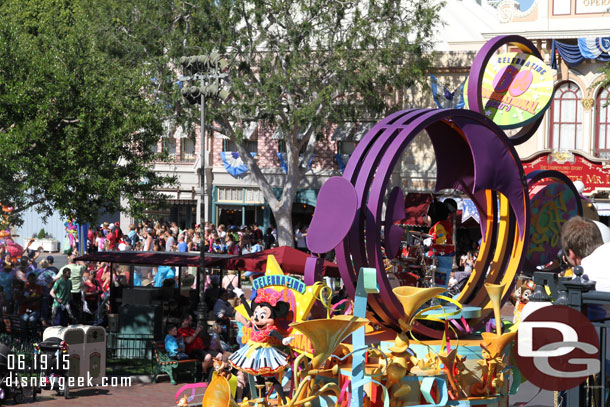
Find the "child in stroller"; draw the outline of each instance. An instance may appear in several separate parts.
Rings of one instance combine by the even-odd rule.
[[[38,383],[38,388],[34,390],[34,394],[41,392],[41,388],[55,390],[58,394],[64,393],[65,398],[68,398],[68,393],[67,378],[69,374],[68,346],[66,342],[59,338],[55,337],[51,337],[40,343],[34,343],[34,357],[36,358],[34,365],[39,378]]]

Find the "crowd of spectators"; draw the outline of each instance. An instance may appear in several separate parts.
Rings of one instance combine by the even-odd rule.
[[[190,228],[179,228],[176,222],[143,222],[129,225],[129,231],[125,233],[119,222],[113,223],[106,222],[95,228],[90,228],[88,235],[87,250],[91,252],[100,251],[130,250],[135,251],[172,251],[179,252],[200,251],[201,233],[200,224]],[[204,223],[204,252],[238,255],[257,252],[276,246],[277,238],[277,230],[273,227],[269,227],[263,232],[258,225],[239,226],[221,224],[217,226],[211,223]]]
[[[54,325],[66,325],[70,323],[95,323],[100,317],[102,309],[107,303],[110,284],[110,272],[107,264],[98,263],[84,264],[75,262],[76,255],[69,256],[67,265],[58,270],[54,265],[54,257],[50,255],[39,261],[40,251],[32,252],[17,259],[7,255],[4,247],[0,247],[0,307],[4,316],[16,316],[20,321],[18,329],[22,342],[38,338],[41,328]],[[1,319],[0,329],[7,329],[4,319]],[[10,327],[13,332],[16,327]]]
[[[109,306],[110,286],[129,285],[129,269],[116,264],[111,274],[109,264],[93,262],[87,263],[75,261],[76,254],[68,256],[68,264],[59,270],[53,266],[54,256],[48,256],[37,263],[32,258],[24,257],[14,267],[5,261],[0,274],[0,302],[4,314],[18,316],[20,320],[20,338],[23,343],[37,340],[45,326],[62,325],[77,323],[107,325],[103,319]],[[229,273],[222,279],[217,275],[212,275],[205,290],[205,298],[209,312],[208,320],[215,321],[204,335],[201,327],[193,328],[194,320],[193,315],[197,308],[197,302],[175,294],[179,290],[172,290],[174,307],[165,315],[167,322],[166,348],[170,355],[178,359],[187,357],[201,360],[201,371],[204,377],[209,377],[214,359],[224,360],[237,345],[235,325],[235,308],[240,302],[231,290],[240,284],[236,273]],[[171,266],[149,267],[144,281],[150,278],[157,286],[175,288],[177,276]],[[134,279],[143,271],[138,267],[138,272],[133,274]],[[170,337],[177,338],[175,344]]]
[[[39,327],[77,322],[96,323],[108,305],[110,285],[127,286],[132,276],[134,286],[177,286],[177,274],[175,269],[169,266],[149,267],[137,267],[131,275],[127,267],[116,265],[111,274],[110,265],[102,262],[78,263],[74,261],[75,253],[68,256],[68,265],[59,270],[54,265],[53,255],[40,259],[41,251],[26,251],[20,260],[8,255],[3,245],[0,249],[0,306],[4,314],[18,316],[21,321],[21,334],[25,341]],[[174,223],[149,222],[129,225],[129,232],[124,233],[118,222],[113,224],[105,222],[96,230],[89,230],[87,246],[88,251],[138,250],[187,252],[200,250],[201,239],[199,224],[193,228],[181,229]],[[277,232],[272,226],[264,232],[256,225],[236,227],[206,223],[204,227],[204,251],[237,255],[257,252],[276,246]],[[215,308],[217,299],[222,302],[224,298],[217,289],[238,287],[237,276],[231,272],[222,280],[210,278],[205,282],[209,310]],[[190,270],[191,277],[195,274],[195,270]],[[187,282],[194,284],[193,278]]]

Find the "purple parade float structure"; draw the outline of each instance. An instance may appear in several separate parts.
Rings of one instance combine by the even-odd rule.
[[[398,331],[397,321],[403,313],[401,304],[393,293],[383,266],[381,234],[383,230],[385,254],[396,253],[404,231],[393,223],[404,218],[404,194],[399,187],[393,188],[385,202],[385,193],[393,169],[407,146],[419,132],[426,130],[434,149],[437,165],[436,190],[449,189],[460,190],[474,201],[481,218],[482,243],[476,268],[456,301],[483,309],[474,323],[487,319],[493,311],[482,283],[504,284],[502,302],[508,299],[514,278],[520,269],[528,243],[529,211],[528,187],[522,165],[513,145],[523,143],[534,134],[542,119],[542,114],[525,125],[513,138],[509,138],[500,127],[484,114],[487,107],[483,105],[481,84],[488,61],[500,47],[510,43],[539,58],[540,54],[530,41],[515,35],[497,37],[485,44],[476,57],[472,67],[467,90],[472,110],[458,109],[411,109],[395,113],[379,122],[366,134],[353,153],[342,176],[329,179],[322,187],[307,238],[308,247],[314,253],[323,253],[335,249],[342,278],[350,296],[354,297],[358,271],[363,267],[374,267],[377,271],[380,292],[368,299],[377,323]],[[428,336],[440,338],[444,331],[419,325],[413,329]],[[538,178],[546,178],[546,174],[538,174]],[[382,214],[383,203],[387,210]]]
[[[503,332],[503,325],[496,323],[495,333],[474,334],[493,314],[495,321],[500,321],[500,307],[509,297],[517,275],[524,263],[533,231],[530,191],[536,184],[557,183],[564,187],[565,200],[576,203],[576,213],[582,213],[577,191],[566,175],[553,171],[540,171],[526,176],[514,145],[523,143],[535,133],[552,98],[552,79],[534,45],[520,35],[499,36],[488,42],[475,57],[466,89],[471,109],[410,109],[394,113],[377,123],[360,141],[347,164],[342,177],[332,177],[322,186],[307,237],[307,246],[313,254],[306,262],[304,286],[296,308],[331,303],[320,296],[326,289],[320,279],[322,262],[318,255],[334,250],[342,279],[348,295],[355,303],[351,315],[332,315],[329,307],[326,319],[310,319],[308,310],[297,312],[302,317],[291,324],[286,334],[295,338],[290,350],[298,354],[290,368],[293,388],[292,395],[282,402],[264,395],[263,385],[259,397],[242,401],[241,406],[267,405],[372,406],[378,407],[471,405],[508,406],[508,394],[514,394],[522,380],[518,369],[510,363],[508,345],[514,340],[518,324]],[[455,189],[471,198],[479,211],[482,240],[476,265],[461,292],[452,298],[444,296],[446,287],[391,287],[383,261],[397,255],[405,231],[395,223],[406,217],[404,192],[397,186],[386,195],[392,171],[410,142],[422,131],[427,132],[433,147],[437,164],[436,190]],[[226,380],[216,378],[210,385],[203,401],[204,405],[232,405]],[[286,293],[282,272],[273,272],[275,260],[269,257],[265,279],[260,285]],[[495,54],[508,43],[518,47],[523,53]],[[502,128],[519,129],[513,137],[507,137]],[[558,250],[546,244],[545,250]],[[256,395],[258,390],[251,387],[251,394]]]

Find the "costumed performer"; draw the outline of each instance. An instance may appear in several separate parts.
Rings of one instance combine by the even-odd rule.
[[[241,289],[235,287],[234,291],[239,297],[250,318],[250,322],[252,330],[249,340],[245,345],[229,357],[229,361],[234,368],[254,376],[257,384],[271,383],[284,405],[286,400],[281,384],[275,376],[288,366],[288,356],[286,347],[293,341],[294,337],[285,337],[280,329],[276,324],[276,320],[286,317],[290,308],[288,303],[280,300],[281,294],[276,291],[261,289],[257,290],[257,295],[253,302],[254,308],[247,301]]]

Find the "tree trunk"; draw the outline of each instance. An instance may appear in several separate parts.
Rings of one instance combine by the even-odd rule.
[[[296,134],[291,137],[287,136],[286,138],[287,160],[288,172],[285,177],[285,182],[282,189],[282,194],[280,200],[276,197],[270,184],[261,170],[257,163],[252,157],[244,148],[240,141],[236,139],[234,133],[231,133],[231,139],[236,142],[237,149],[242,159],[248,167],[251,174],[261,189],[265,198],[267,201],[275,219],[278,232],[278,245],[295,247],[293,224],[292,223],[292,211],[293,205],[296,195],[298,185],[303,175],[299,169],[299,159]]]
[[[292,220],[292,199],[290,203],[286,203],[275,210],[272,207],[272,210],[276,223],[278,234],[278,246],[287,246],[294,247],[295,243],[294,240],[294,236]]]

